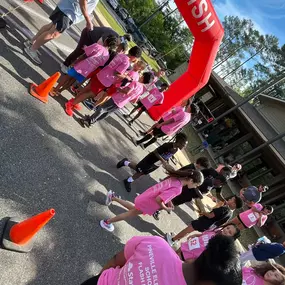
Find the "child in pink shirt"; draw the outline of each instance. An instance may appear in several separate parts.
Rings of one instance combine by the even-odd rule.
[[[257,203],[256,203],[248,210],[241,213],[229,222],[229,223],[233,223],[237,225],[241,231],[247,228],[250,228],[256,225],[261,228],[265,223],[268,217],[268,215],[272,214],[273,210],[273,207],[269,205],[262,206],[261,204]]]
[[[92,116],[84,116],[86,118],[78,120],[82,127],[89,127],[95,123],[107,117],[110,113],[114,112],[123,107],[130,101],[139,97],[143,93],[144,85],[152,81],[153,75],[149,72],[144,72],[139,81],[133,81],[128,85],[122,88],[118,88],[116,93],[112,97],[112,98],[96,108],[96,110]]]
[[[61,77],[56,88],[53,89],[50,94],[53,96],[57,96],[61,94],[60,93],[68,88],[76,81],[81,84],[93,71],[102,66],[108,61],[110,54],[114,52],[118,44],[118,37],[110,36],[106,38],[103,46],[96,43],[89,46],[86,46],[83,48],[84,52],[84,56],[81,56],[81,59],[77,60],[73,67],[69,69],[67,74]]]
[[[169,169],[170,178],[167,179],[153,186],[135,198],[134,204],[130,202],[117,198],[112,191],[108,192],[106,201],[106,205],[110,205],[114,200],[123,206],[128,209],[128,211],[113,218],[104,220],[100,222],[101,227],[111,232],[115,229],[113,223],[120,221],[143,214],[146,215],[151,215],[155,213],[158,209],[163,209],[169,212],[173,209],[173,205],[171,202],[172,199],[181,193],[183,186],[187,186],[190,189],[195,188],[203,183],[203,176],[201,172],[196,170],[186,171],[173,171]]]
[[[126,71],[124,80],[119,79],[109,88],[105,91],[103,91],[97,95],[94,99],[97,102],[94,105],[94,107],[101,105],[109,99],[112,95],[116,93],[118,88],[121,87],[125,86],[129,83],[133,81],[139,81],[140,76],[140,72],[144,70],[146,66],[144,62],[140,60],[134,64],[132,70]]]
[[[141,55],[143,51],[137,46],[133,46],[129,51],[128,55],[121,53],[116,55],[112,61],[95,75],[91,79],[90,87],[82,90],[74,100],[69,100],[66,104],[66,112],[69,116],[73,116],[73,110],[77,107],[79,103],[89,98],[94,97],[101,92],[112,86],[117,80],[125,78],[125,73],[129,66],[131,62],[136,62]]]
[[[253,267],[243,267],[242,270],[242,285],[281,285],[285,284],[285,268],[279,264],[263,263],[263,264]]]
[[[146,148],[157,141],[157,138],[168,136],[170,136],[174,134],[181,129],[190,121],[191,117],[191,113],[196,112],[196,105],[189,102],[184,111],[182,107],[178,107],[165,117],[153,126],[147,131],[145,136],[141,139],[133,142],[137,145],[140,145],[144,148]]]
[[[132,119],[129,122],[130,125],[137,119],[141,116],[141,114],[149,109],[153,106],[160,105],[162,104],[164,100],[164,96],[163,92],[167,90],[170,86],[166,83],[163,83],[159,88],[159,89],[155,87],[151,91],[150,89],[149,95],[148,95],[139,101],[136,107],[128,114],[124,115],[126,119],[130,118],[132,114],[138,110],[139,110],[136,116]]]
[[[231,237],[235,240],[236,239],[240,236],[240,231],[236,225],[232,224],[228,224],[228,225],[218,229],[214,230],[208,230],[204,232],[199,234],[195,234],[190,236],[187,241],[181,244],[181,248],[177,251],[177,253],[183,261],[190,261],[199,257],[201,254],[206,248],[208,244],[210,239],[216,235],[220,234],[226,236]]]
[[[123,250],[115,255],[103,268],[99,275],[92,277],[80,285],[180,285],[220,285],[224,284],[237,285],[241,285],[242,279],[241,268],[239,264],[238,253],[235,247],[233,240],[225,236],[217,236],[211,239],[206,249],[200,257],[191,263],[185,263],[179,259],[176,254],[163,239],[157,236],[137,236],[130,239],[126,244]]]

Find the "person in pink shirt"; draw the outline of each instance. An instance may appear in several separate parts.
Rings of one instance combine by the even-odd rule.
[[[222,235],[226,236],[231,237],[235,240],[239,237],[240,237],[240,231],[237,226],[233,224],[229,224],[229,225],[219,228],[215,230],[208,230],[202,233],[195,234],[190,236],[187,241],[182,243],[180,248],[176,251],[181,260],[188,262],[190,262],[194,259],[197,259],[202,253],[206,248],[211,238],[212,238],[217,235]]]
[[[140,60],[134,64],[132,69],[128,71],[126,71],[124,80],[118,79],[111,87],[104,91],[102,91],[93,99],[97,101],[94,105],[94,107],[101,105],[105,102],[110,99],[111,96],[117,92],[117,88],[125,86],[129,83],[133,81],[139,81],[140,76],[140,72],[144,70],[146,66],[146,64],[141,60]]]
[[[238,226],[240,230],[242,230],[253,227],[254,226],[262,227],[265,223],[269,215],[273,213],[273,207],[269,205],[262,206],[261,204],[257,203],[256,203],[248,210],[241,213],[234,218],[228,223],[233,223],[237,225]]]
[[[118,253],[106,264],[98,275],[90,278],[80,285],[175,285],[242,285],[242,275],[238,252],[232,239],[228,237],[219,235],[211,239],[205,251],[192,263],[184,263],[167,243],[161,238],[157,236],[135,236],[128,241],[122,251]]]
[[[153,126],[142,139],[138,140],[132,140],[136,145],[140,145],[144,148],[146,148],[157,141],[157,138],[173,135],[184,127],[191,119],[191,113],[196,111],[196,104],[188,104],[185,109],[179,107],[174,110],[172,110],[171,114],[167,114],[167,115],[163,117],[163,121],[160,121]]]
[[[166,83],[164,83],[158,88],[156,87],[150,90],[148,95],[139,101],[137,105],[129,114],[125,114],[124,117],[127,119],[131,118],[131,115],[138,110],[138,112],[136,116],[132,119],[129,122],[130,125],[137,119],[142,115],[142,113],[148,110],[153,106],[161,105],[162,104],[164,100],[164,96],[163,92],[167,90],[170,86]]]
[[[79,119],[79,123],[80,123],[82,127],[91,127],[95,123],[105,118],[110,114],[125,106],[128,102],[139,97],[143,93],[144,85],[152,81],[153,75],[149,72],[144,72],[139,81],[133,81],[128,85],[122,88],[118,88],[116,93],[111,96],[113,97],[101,105],[97,107],[93,115],[87,116],[83,119]]]
[[[135,62],[141,57],[142,51],[138,46],[133,46],[129,51],[128,55],[121,53],[117,54],[110,63],[101,70],[95,75],[91,78],[90,91],[88,88],[87,91],[83,89],[74,100],[70,100],[66,103],[66,107],[65,111],[69,116],[73,116],[73,110],[77,107],[79,103],[89,98],[94,97],[102,91],[110,87],[119,79],[125,78],[125,72],[129,67],[131,62]]]
[[[76,81],[79,83],[81,83],[95,70],[99,67],[104,65],[108,61],[110,54],[115,53],[115,49],[117,48],[118,42],[118,37],[110,36],[106,38],[103,46],[96,43],[89,46],[85,46],[83,49],[85,54],[76,62],[75,62],[74,66],[69,69],[66,75],[62,76],[59,81],[57,86],[49,93],[53,96],[58,96],[63,91],[67,89]]]
[[[204,179],[203,174],[199,171],[194,170],[188,171],[177,171],[169,169],[167,173],[171,176],[169,178],[151,187],[135,198],[134,204],[128,201],[125,201],[119,198],[115,197],[115,193],[110,190],[107,195],[106,201],[106,205],[110,205],[114,201],[119,203],[124,207],[128,209],[128,211],[113,218],[100,221],[100,226],[108,231],[112,232],[114,229],[113,223],[124,220],[141,215],[142,214],[146,215],[150,215],[154,214],[158,210],[163,209],[170,213],[173,208],[171,200],[182,192],[183,185],[189,188],[194,188],[202,184]]]
[[[285,283],[285,268],[282,266],[278,264],[265,263],[258,266],[252,267],[243,267],[242,270],[242,285],[284,285]]]

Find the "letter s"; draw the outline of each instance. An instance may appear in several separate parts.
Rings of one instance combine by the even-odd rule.
[[[198,7],[196,6],[192,8],[192,14],[194,18],[198,18],[202,17],[202,16],[205,11],[206,13],[208,9],[208,5],[206,1],[207,0],[201,0],[201,1],[198,5]],[[199,13],[195,12],[197,11],[198,8]],[[204,10],[203,8],[204,6]]]

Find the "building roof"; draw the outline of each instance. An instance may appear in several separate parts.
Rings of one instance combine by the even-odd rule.
[[[270,96],[262,94],[258,96],[259,100],[261,104],[271,104],[278,105],[278,107],[280,107],[285,108],[285,100],[284,100]]]

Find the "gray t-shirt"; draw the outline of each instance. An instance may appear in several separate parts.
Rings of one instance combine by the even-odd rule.
[[[78,23],[84,20],[84,17],[81,10],[79,0],[60,0],[57,6],[73,23],[74,24]],[[87,11],[90,16],[96,7],[99,1],[100,0],[87,0]]]
[[[94,27],[92,31],[89,31],[89,36],[92,42],[93,43],[97,43],[102,37],[103,43],[107,37],[112,35],[113,36],[119,36],[117,32],[115,32],[112,28],[108,27]]]
[[[254,186],[251,186],[247,187],[243,194],[246,200],[252,202],[256,203],[260,201],[262,197],[262,193],[258,191],[258,188]]]

